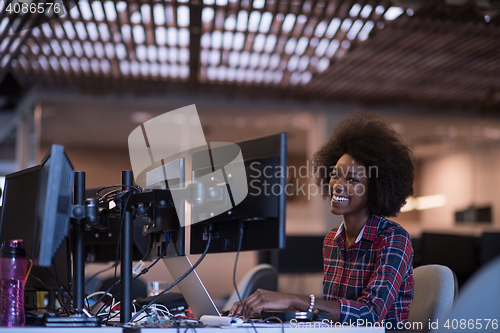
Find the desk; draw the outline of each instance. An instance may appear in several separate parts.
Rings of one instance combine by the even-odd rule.
[[[77,328],[70,328],[36,327],[30,326],[24,327],[8,328],[4,327],[0,328],[0,333],[88,333],[129,333],[127,332],[154,333],[171,332],[190,333],[194,332],[203,333],[227,333],[231,332],[244,333],[255,333],[255,330],[259,333],[302,333],[325,332],[325,330],[339,332],[386,332],[383,327],[374,328],[364,327],[349,328],[351,327],[337,328],[332,328],[325,325],[322,328],[319,324],[314,328],[305,324],[301,326],[295,325],[285,324],[283,328],[280,324],[254,324],[255,328],[247,324],[238,327],[232,326],[219,327],[189,328],[180,328],[179,330],[175,328],[151,328],[131,329],[116,327],[101,327],[93,328],[89,327]]]

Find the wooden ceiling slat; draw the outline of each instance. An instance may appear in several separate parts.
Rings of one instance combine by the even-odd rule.
[[[278,49],[278,45],[281,38],[286,38],[282,36],[284,19],[287,15],[284,15],[290,11],[291,2],[285,3],[281,1],[276,1],[276,3],[272,13],[273,17],[269,30],[265,35],[266,42],[270,35],[274,35],[276,39],[275,47],[270,53],[270,57],[274,54],[283,54],[284,44],[282,45],[281,50]],[[270,67],[270,58],[268,63],[265,68],[268,72],[272,73],[273,77],[274,77],[279,69],[279,64],[273,71]],[[274,86],[273,79],[268,84],[264,83],[263,86],[267,87]],[[280,22],[278,19],[278,14],[283,14],[283,20]],[[279,10],[282,8],[286,8],[286,10]],[[281,55],[279,55],[280,61],[281,63]],[[265,45],[264,48],[265,51]]]
[[[25,53],[21,53],[18,57],[24,56],[27,63],[27,67],[25,70],[26,77],[23,77],[22,74],[18,78],[23,79],[26,85],[32,85],[37,79],[39,75],[35,70],[34,65],[35,63],[33,51],[33,47],[36,43],[33,38],[32,31],[30,31],[30,36],[27,40],[25,45],[27,46]]]
[[[172,5],[173,17],[173,21],[172,23],[176,30],[177,34],[177,43],[176,47],[178,51],[180,48],[180,42],[179,44],[180,36],[180,30],[181,28],[179,24],[178,11],[179,5],[179,1],[175,0]],[[179,68],[180,64],[179,57],[176,57],[176,62],[175,60],[174,65]],[[198,69],[195,69],[196,72],[198,72]]]
[[[8,42],[4,50],[0,55],[0,64],[3,60],[9,53],[9,58],[8,63],[3,67],[9,69],[12,58],[11,54],[9,52],[13,44],[20,37],[22,30],[28,28],[32,22],[29,15],[24,15],[21,19],[19,26],[17,27],[17,31],[9,35],[9,29],[10,31],[9,25],[7,25],[0,39],[3,41],[8,35],[9,37]],[[18,52],[18,48],[23,45],[19,43],[16,48],[13,50],[12,54],[16,54]],[[10,21],[10,24],[13,24],[15,19],[18,15],[15,13]],[[3,80],[3,76],[5,72],[4,70],[3,73],[0,73],[0,80]]]
[[[72,59],[76,59],[81,60],[78,56],[74,46],[74,41],[80,44],[83,50],[83,44],[78,35],[74,22],[68,14],[63,18],[59,18],[62,20],[69,23],[69,24],[75,33],[75,38],[72,39],[68,38],[69,28],[65,24],[61,24],[62,28],[66,35],[68,43],[71,49],[72,57],[69,59],[71,71],[73,72],[78,81],[82,81],[84,86],[90,86],[89,80],[89,76],[85,73],[81,67],[79,72],[75,71],[71,62]]]
[[[136,37],[135,36],[134,27],[136,24],[131,21],[132,12],[130,6],[137,6],[136,1],[131,1],[126,4],[126,16],[128,23],[130,27],[130,39],[128,42],[124,40],[127,50],[127,52],[132,60],[134,62],[140,63],[137,56],[137,45],[135,41]],[[141,80],[145,79],[139,67],[137,76],[133,73],[131,73],[131,77],[137,78]],[[131,68],[132,64],[131,62]]]
[[[298,29],[292,29],[292,36],[296,38],[296,43],[292,51],[291,55],[288,56],[288,61],[290,61],[291,56],[297,53],[297,48],[302,37],[306,37],[308,39],[306,51],[310,44],[311,38],[314,33],[315,28],[309,36],[305,36],[305,30],[308,25],[311,24],[311,21],[314,21],[314,26],[316,27],[319,20],[313,14],[318,1],[314,0],[307,4],[312,7],[309,9],[306,8],[307,1],[301,7],[301,15],[304,15],[306,17],[306,21],[302,24],[301,28],[299,25]],[[289,84],[289,82],[282,81],[282,88]],[[288,70],[288,78],[290,78],[291,74]],[[295,34],[293,32],[296,31]]]
[[[46,37],[44,33],[40,33],[43,37],[44,41],[42,42],[49,44],[51,50],[52,56],[56,58],[59,64],[60,68],[62,68],[60,57],[56,53],[52,45],[51,41],[53,41],[58,44],[58,45],[61,50],[61,56],[64,52],[62,44],[57,37],[55,30],[53,26],[54,22],[57,22],[62,26],[61,22],[58,20],[53,20],[47,23],[50,28],[52,35],[52,37],[56,37],[50,40]],[[69,73],[67,73],[63,70],[56,71],[57,76],[61,76],[63,84],[67,84],[70,85],[73,81],[78,79],[75,72],[71,66],[70,67]]]
[[[117,4],[114,0],[113,2],[113,6],[116,14],[116,22],[118,26],[117,31],[118,29],[118,36],[120,37],[121,41],[121,42],[124,46],[126,50],[126,59],[128,63],[129,67],[129,73],[123,76],[127,79],[133,78],[133,76],[131,72],[132,60],[134,59],[129,51],[130,45],[125,41],[125,37],[121,28],[124,24],[126,22],[122,22],[122,18],[120,17],[120,13],[118,10]],[[129,27],[132,29],[132,26]],[[107,15],[106,12],[105,15]],[[114,49],[117,50],[117,48]]]
[[[126,2],[126,9],[115,0],[111,1],[118,17],[110,20],[103,1],[83,0],[77,5],[74,13],[49,22],[50,38],[41,30],[39,37],[10,33],[8,27],[0,31],[0,39],[5,49],[0,55],[0,65],[6,56],[12,58],[0,70],[4,73],[12,69],[19,75],[36,79],[47,85],[74,86],[93,92],[130,90],[138,89],[138,93],[190,86],[212,93],[226,92],[230,94],[243,92],[251,96],[265,95],[305,99],[319,98],[328,100],[353,99],[361,101],[382,102],[393,100],[411,103],[489,108],[500,107],[495,91],[500,91],[500,61],[500,22],[496,12],[490,12],[491,20],[487,24],[475,6],[469,5],[456,9],[438,4],[424,6],[412,16],[402,16],[390,22],[383,17],[392,4],[387,0],[342,0],[266,1],[263,7],[255,8],[253,0],[207,5],[200,1],[187,3],[178,1],[150,0],[132,0]],[[180,42],[180,18],[177,11],[180,6],[188,6],[190,13],[189,84],[170,84],[184,80],[173,77],[169,71],[165,77],[152,67],[178,71],[186,59],[170,58],[170,52],[179,52],[180,46],[167,39],[166,58],[161,58],[156,28],[175,28]],[[236,50],[235,45],[237,29],[228,30],[224,23],[229,16],[237,16],[241,11],[260,14],[256,31],[243,30],[244,45],[242,50]],[[320,22],[330,23],[336,17],[342,24],[348,18],[352,24],[349,29],[339,27],[333,36],[316,36],[315,32]],[[262,75],[262,79],[229,80],[218,72],[222,67],[252,75]],[[201,33],[209,33],[212,40],[215,30],[222,35],[222,48],[210,46],[201,48]],[[330,44],[334,39],[341,45],[337,51],[317,56],[316,49],[321,40]],[[276,36],[275,50],[254,48],[257,35],[265,42],[272,35]],[[201,24],[202,8],[214,8],[214,20],[209,24]],[[61,67],[67,60],[73,64],[75,60],[89,63],[89,70]],[[200,63],[200,52],[219,52],[215,62]],[[154,5],[161,5],[164,9],[165,25],[155,22]],[[283,18],[290,13],[296,16],[291,31],[283,31]],[[359,33],[369,21],[375,25],[368,39],[361,41]],[[319,59],[329,59],[330,64],[326,70],[320,73],[316,69]],[[265,13],[271,13],[272,18],[268,32],[261,29]],[[46,69],[26,64],[36,64],[41,55],[50,63]],[[137,40],[135,26],[143,27],[145,42]],[[80,44],[83,50],[90,48],[92,56],[76,53],[76,43]],[[270,55],[280,58],[278,68],[270,67]],[[109,27],[110,41],[101,34],[102,23]],[[89,37],[81,39],[76,28],[78,22]],[[312,77],[308,84],[302,85],[301,77],[307,71]],[[131,32],[130,40],[126,40],[122,28],[129,24]],[[110,53],[110,43],[115,54],[105,61],[100,53],[102,47],[106,56]],[[240,62],[244,51],[252,58],[245,65]],[[233,35],[229,49],[224,37],[229,30]],[[229,61],[232,52],[237,52],[239,58],[235,64]],[[97,38],[91,34],[89,23],[95,25],[98,32]],[[360,12],[367,4],[372,7],[369,16]],[[351,31],[355,22],[363,25],[355,34]],[[285,50],[285,45],[292,37],[296,45]],[[283,76],[279,84],[272,78],[269,74]],[[122,65],[128,63],[130,74],[122,72]],[[300,61],[295,69],[290,66],[290,59]],[[122,62],[120,42],[125,46],[126,51]],[[216,71],[216,75],[207,77],[206,68]],[[352,10],[354,3],[362,9],[353,14]],[[21,18],[33,22],[34,16],[26,15]],[[141,20],[132,22],[131,15],[139,15]],[[76,30],[76,36],[69,38],[69,29]],[[138,54],[138,48],[145,48],[147,55]],[[105,16],[97,18],[95,10],[102,11]],[[4,9],[0,15],[0,23],[7,14]],[[53,70],[54,56],[60,64]],[[131,68],[139,64],[138,76]],[[384,24],[386,28],[378,29],[376,24]],[[66,36],[60,36],[60,27]],[[307,67],[303,59],[309,59]]]
[[[315,33],[316,30],[319,24],[325,21],[332,21],[327,19],[327,11],[328,3],[323,1],[319,1],[321,2],[316,2],[315,7],[313,7],[313,12],[316,17],[316,21],[310,37],[304,52],[304,55],[309,58],[309,63],[304,72],[315,73],[318,60],[318,57],[315,56],[315,52],[317,47],[320,42],[320,39],[324,37],[318,36]],[[313,46],[313,39],[316,42]],[[323,7],[322,9],[318,7]]]
[[[289,81],[291,73],[287,68],[291,55],[286,53],[286,43],[291,39],[289,38],[294,38],[294,32],[296,29],[299,15],[302,15],[302,6],[298,3],[289,2],[288,12],[295,14],[295,19],[294,23],[289,32],[283,33],[282,28],[281,30],[279,38],[282,38],[286,40],[281,49],[279,53],[280,62],[277,69],[282,70],[283,74],[283,77],[279,85],[282,89],[283,88],[289,85]]]
[[[143,28],[144,34],[144,45],[140,45],[145,48],[146,55],[145,59],[140,61],[141,63],[141,68],[140,72],[148,81],[156,79],[152,76],[151,71],[151,69],[152,63],[149,58],[147,54],[148,52],[148,46],[150,45],[151,41],[148,37],[148,25],[145,24],[145,18],[142,12],[142,6],[145,5],[140,3],[138,4],[138,8],[137,10],[141,17],[140,21],[141,22],[137,25]],[[148,69],[148,74],[144,76],[144,73],[142,73],[142,68],[145,63]]]
[[[337,66],[331,66],[336,62],[334,53],[330,58],[330,67],[323,73],[318,73],[313,76],[313,78],[302,90],[304,94],[310,94],[313,92],[317,93],[319,89],[320,90],[330,89],[328,88],[332,80],[332,76],[330,71],[335,69],[342,70],[343,68],[341,65]],[[344,20],[341,14],[348,11],[345,8],[347,7],[346,2],[341,1],[334,11],[332,19],[336,17],[342,20],[341,24],[335,33],[332,37],[330,41],[335,40],[333,39],[339,40],[340,45],[342,41],[340,34],[338,33]],[[376,0],[377,2],[373,4],[373,7],[371,12],[367,19],[368,20],[372,19],[376,24],[375,11],[375,7],[380,3]],[[325,78],[329,81],[325,82],[323,78]]]
[[[229,50],[230,54],[232,52],[241,52],[241,50],[236,51],[238,50],[235,49],[236,36],[237,32],[238,34],[237,27],[236,25],[233,31],[233,36],[230,49]],[[236,9],[235,15],[237,20],[238,16],[243,9],[242,6],[242,2],[238,2]],[[241,53],[238,59],[238,63],[234,68],[235,72],[238,69],[240,60],[241,60]],[[235,78],[234,82],[227,82],[230,84],[234,84],[238,86],[241,84],[235,80]],[[246,36],[243,37],[246,38]],[[229,58],[228,61],[229,63]]]
[[[253,6],[253,0],[248,3],[247,9],[243,9],[248,13],[247,26],[244,32],[244,44],[242,49],[239,53],[239,56],[237,68],[239,70],[248,70],[250,65],[252,52],[255,41],[255,38],[258,33],[258,30],[261,22],[262,16],[262,12],[256,10]],[[252,12],[257,12],[261,13],[259,20],[257,24],[257,28],[256,32],[249,32],[250,19]],[[247,52],[249,58],[247,64],[241,67],[241,61],[243,56],[243,52]],[[243,80],[239,85],[247,86],[251,86],[252,84]]]
[[[210,62],[212,50],[215,50],[212,48],[213,40],[213,32],[217,29],[216,25],[217,15],[217,6],[214,4],[209,7],[203,7],[206,8],[211,8],[213,11],[213,17],[210,23],[205,25],[205,26],[209,26],[211,27],[207,30],[202,30],[201,34],[203,38],[203,35],[208,34],[209,36],[209,44],[208,48],[205,48],[205,52],[208,54],[207,57],[207,61],[206,65],[202,64],[201,60],[201,56],[200,59],[199,64],[200,68],[203,67],[207,71],[210,66]],[[205,83],[209,81],[208,77],[205,72],[205,77],[203,83]],[[201,45],[201,39],[200,42],[200,50],[204,48]],[[202,8],[202,12],[203,14],[203,10]],[[203,27],[203,22],[202,25]],[[222,51],[222,46],[221,49]],[[214,49],[217,50],[219,49]]]
[[[163,8],[164,19],[166,32],[165,39],[165,49],[168,49],[169,44],[168,35],[168,31],[169,25],[171,26],[175,24],[170,22],[169,21],[166,13],[167,9],[167,5],[163,3],[161,5]],[[171,60],[169,56],[168,55],[166,62],[171,65],[174,64]],[[170,76],[169,79],[172,79]]]
[[[377,33],[377,37],[364,44],[361,52],[353,51],[345,62],[340,62],[326,72],[325,79],[316,78],[316,84],[321,87],[329,86],[330,96],[339,96],[340,92],[356,91],[356,95],[368,95],[370,90],[369,85],[359,84],[361,80],[369,81],[373,86],[375,82],[389,82],[387,90],[379,85],[378,88],[380,97],[402,98],[405,94],[405,90],[400,88],[401,79],[415,82],[422,81],[429,86],[433,80],[425,78],[430,74],[434,76],[434,80],[441,82],[441,86],[446,86],[446,96],[440,97],[445,100],[459,97],[461,87],[453,88],[463,82],[455,78],[451,80],[446,80],[453,71],[462,72],[467,68],[468,62],[456,64],[456,57],[445,51],[456,42],[458,36],[451,38],[449,35],[445,36],[442,31],[434,36],[429,36],[429,33],[412,34],[401,42],[396,41],[386,38],[379,42],[385,34],[392,35],[397,33],[383,29]],[[397,49],[411,47],[411,52],[395,51],[384,55],[383,44],[392,44]],[[426,93],[424,97],[430,100],[434,99],[434,94]],[[377,63],[369,59],[373,57],[385,61]],[[366,66],[354,66],[364,61],[368,62]],[[377,48],[370,50],[369,45],[376,44]],[[473,48],[481,49],[479,44]],[[403,74],[401,76],[401,69],[405,69]],[[484,47],[485,43],[477,42]],[[426,52],[414,50],[429,50]],[[428,43],[430,39],[434,43]],[[324,96],[324,90],[320,93]],[[333,84],[340,81],[340,84]],[[306,89],[310,89],[309,84]],[[434,90],[439,92],[439,88]]]
[[[65,16],[66,18],[71,24],[75,33],[75,41],[79,43],[82,49],[83,53],[83,57],[78,56],[75,51],[73,44],[72,46],[75,57],[76,58],[81,62],[81,59],[84,58],[89,62],[89,66],[90,68],[90,64],[89,59],[85,57],[84,45],[84,41],[80,38],[80,36],[76,27],[76,23],[77,23],[74,18],[70,15],[69,14]],[[92,79],[95,75],[93,71],[89,69],[89,73],[85,73],[85,72],[81,65],[80,68],[82,77],[85,77],[84,81],[84,85],[88,82],[87,78]],[[82,18],[81,11],[81,9],[80,11],[77,3],[77,10],[79,14],[79,17]],[[85,28],[86,30],[86,26],[84,24]],[[88,31],[87,33],[86,31],[87,35],[88,37]]]
[[[97,32],[97,37],[98,41],[102,46],[102,48],[105,55],[105,43],[103,39],[99,30],[99,22],[96,21],[93,5],[93,3],[101,2],[102,1],[98,1],[88,0],[88,2],[92,17],[92,22],[94,23],[98,33]],[[100,63],[101,70],[102,84],[106,85],[110,85],[112,89],[118,88],[114,86],[114,80],[109,80],[111,79],[112,73],[105,73],[103,67],[102,69],[102,64],[101,60],[98,60]],[[92,43],[94,47],[94,55],[97,60],[99,58],[96,51],[96,46]],[[110,62],[110,67],[111,67],[111,63]],[[90,35],[89,38],[90,40]],[[111,72],[111,68],[110,69]]]
[[[6,17],[8,13],[6,9],[12,2],[12,0],[5,0],[7,1],[3,1],[3,10],[0,11],[0,23]],[[10,27],[6,26],[6,30],[10,29],[8,28]],[[14,13],[15,16],[17,16],[17,13]],[[4,40],[2,39],[4,38],[0,39],[0,40]]]
[[[113,49],[114,57],[110,59],[109,58],[112,70],[112,75],[113,79],[118,77],[120,83],[124,78],[123,74],[121,70],[118,62],[119,60],[117,55],[118,53],[117,45],[116,44],[120,41],[115,40],[115,35],[118,29],[114,28],[116,21],[110,22],[106,10],[102,1],[98,1],[101,7],[100,7],[103,13],[103,21],[106,25],[110,35],[110,39],[109,44],[113,45]],[[120,88],[115,83],[115,87]],[[117,80],[112,80],[115,82]]]
[[[87,37],[86,40],[81,42],[81,45],[84,51],[84,58],[88,61],[89,65],[89,73],[90,71],[92,77],[101,77],[100,73],[96,73],[93,68],[94,67],[90,64],[92,59],[88,56],[86,51],[85,50],[85,45],[90,45],[92,52],[95,57],[96,53],[96,50],[94,44],[91,40],[89,32],[87,26],[87,24],[91,22],[92,21],[88,20],[83,25]],[[79,17],[83,18],[82,11],[80,6],[80,2],[76,2],[76,7],[78,11],[79,15]],[[87,3],[90,8],[90,2],[91,1],[87,2]],[[74,25],[75,29],[76,31],[76,25]]]
[[[190,9],[190,44],[189,49],[190,53],[189,66],[190,73],[189,74],[189,84],[192,89],[197,87],[199,83],[198,74],[200,70],[200,55],[201,47],[202,23],[202,5],[198,3],[191,2],[189,7]]]
[[[159,58],[159,53],[158,48],[156,44],[157,39],[156,32],[156,27],[154,15],[154,4],[153,0],[149,0],[150,12],[149,10],[150,20],[148,24],[148,29],[150,32],[152,40],[148,40],[148,47],[150,46],[154,46],[155,48],[156,53],[155,58],[156,58],[154,62],[158,69],[158,73],[156,78],[153,79],[157,80],[161,80],[162,78],[160,72],[160,64],[158,60]]]
[[[221,30],[222,41],[221,42],[222,46],[220,49],[219,62],[219,66],[228,67],[228,65],[230,50],[226,50],[224,47],[224,36],[227,31],[225,26],[223,23]],[[225,21],[230,15],[230,8],[234,6],[228,5],[224,6],[223,10],[224,14],[223,16]],[[223,79],[217,78],[217,83],[222,83],[226,81],[227,80]],[[233,38],[231,39],[234,39],[234,35],[233,33]]]

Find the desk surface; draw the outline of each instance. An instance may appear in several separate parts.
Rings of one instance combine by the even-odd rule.
[[[317,327],[307,326],[293,327],[289,325],[282,326],[278,324],[274,325],[255,324],[255,328],[249,325],[235,327],[231,326],[196,328],[195,332],[212,333],[223,333],[227,332],[250,333],[292,333],[325,332],[325,330],[339,332],[385,332],[385,329],[381,327],[377,328],[358,327],[354,328],[347,327],[341,328],[322,327],[318,325]],[[160,333],[160,330],[166,330],[161,328],[143,328],[140,333]],[[188,333],[195,331],[191,329],[181,329],[180,332],[184,332]]]

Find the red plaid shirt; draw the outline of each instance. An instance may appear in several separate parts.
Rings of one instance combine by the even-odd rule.
[[[343,228],[337,233],[340,227],[331,230],[325,238],[323,251],[324,263],[324,271],[323,294],[325,300],[335,300],[341,302],[341,322],[381,322],[391,322],[392,327],[396,327],[397,322],[406,322],[409,314],[409,305],[413,297],[413,271],[412,267],[413,253],[410,237],[406,230],[396,223],[379,216],[372,215],[365,225],[361,238],[346,251],[345,244],[345,232]]]

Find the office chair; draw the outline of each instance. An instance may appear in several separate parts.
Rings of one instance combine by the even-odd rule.
[[[426,265],[415,268],[413,272],[414,284],[414,297],[410,305],[410,309],[408,321],[411,323],[422,323],[424,330],[428,325],[429,320],[433,321],[447,313],[452,307],[457,291],[457,281],[454,272],[448,267],[441,265]]]
[[[500,285],[499,281],[500,273],[500,256],[481,269],[469,279],[461,289],[456,301],[453,306],[452,310],[446,316],[439,319],[439,324],[433,332],[437,333],[455,331],[471,331],[475,330],[483,332],[497,332],[500,325]]]
[[[242,299],[246,299],[248,297],[258,289],[264,289],[272,291],[277,291],[278,279],[278,274],[276,270],[272,265],[266,264],[259,264],[251,269],[242,279],[237,286]],[[222,311],[230,310],[233,304],[238,301],[238,294],[234,290],[222,309]]]

